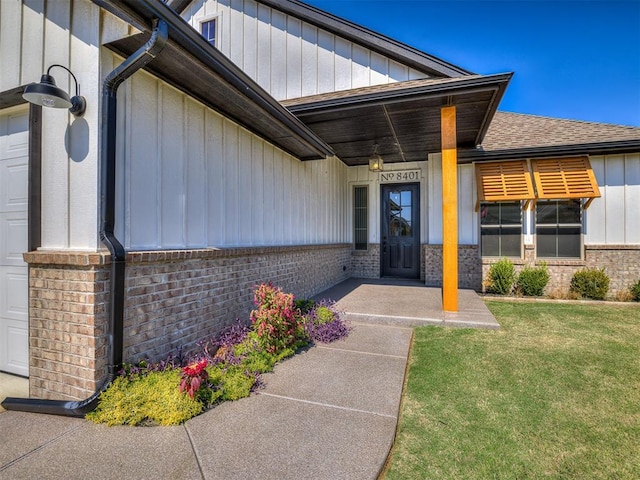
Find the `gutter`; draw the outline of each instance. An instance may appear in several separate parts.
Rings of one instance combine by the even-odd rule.
[[[87,399],[80,401],[69,401],[13,398],[8,396],[2,403],[2,407],[8,410],[78,417],[82,417],[97,406],[100,395],[114,379],[123,360],[125,277],[126,253],[122,244],[114,234],[116,187],[116,140],[117,88],[128,78],[155,58],[165,45],[168,37],[168,25],[162,20],[154,20],[152,37],[126,60],[107,75],[103,82],[101,125],[101,150],[100,154],[101,172],[101,221],[100,238],[111,254],[110,296],[109,303],[109,328],[108,332],[110,357],[108,375],[98,389]]]

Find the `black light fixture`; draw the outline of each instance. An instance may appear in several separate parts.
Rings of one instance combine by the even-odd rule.
[[[79,95],[79,85],[73,73],[67,68],[61,65],[53,64],[48,68],[47,73],[42,75],[40,83],[33,83],[25,87],[23,94],[23,98],[31,103],[42,106],[56,108],[68,108],[70,113],[76,116],[82,116],[86,108],[86,102],[85,98]],[[49,73],[53,67],[60,67],[67,71],[73,79],[76,85],[76,95],[70,98],[66,92],[57,86],[54,79]]]

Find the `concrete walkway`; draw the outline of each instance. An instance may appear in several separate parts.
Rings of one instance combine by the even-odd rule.
[[[437,287],[427,287],[421,282],[414,280],[380,279],[349,279],[318,295],[315,299],[328,298],[336,301],[338,308],[345,312],[350,320],[354,321],[381,324],[392,324],[404,326],[418,326],[431,325],[491,329],[499,329],[499,325],[495,318],[474,290],[459,290],[459,312],[443,312],[442,299],[442,289]]]
[[[315,346],[285,361],[264,377],[266,388],[248,398],[223,404],[177,427],[107,427],[79,419],[10,411],[0,413],[0,479],[191,479],[375,479],[381,471],[394,440],[408,355],[413,331],[409,326],[432,324],[498,328],[488,317],[479,298],[461,292],[461,313],[454,318],[443,314],[439,303],[439,289],[430,289],[415,283],[350,281],[321,294],[320,298],[333,297],[353,322],[353,330],[347,339],[327,345]]]

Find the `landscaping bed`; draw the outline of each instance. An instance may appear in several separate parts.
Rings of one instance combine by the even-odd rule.
[[[329,343],[347,336],[350,328],[332,302],[325,300],[317,303],[310,301],[295,302],[292,294],[287,294],[270,284],[262,284],[254,292],[255,309],[250,314],[251,324],[240,321],[217,336],[200,341],[197,351],[187,355],[178,352],[163,361],[154,363],[143,361],[133,365],[124,365],[119,375],[101,395],[98,407],[87,415],[88,420],[109,425],[178,425],[224,401],[233,401],[247,396],[262,385],[260,375],[272,371],[276,363],[295,354],[297,350],[315,342]]]

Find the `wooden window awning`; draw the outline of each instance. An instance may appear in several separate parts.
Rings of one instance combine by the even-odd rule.
[[[525,201],[525,209],[535,198],[531,176],[526,160],[521,161],[478,163],[475,165],[475,169],[478,192],[478,200],[476,204],[476,211],[478,211],[480,202],[487,201],[491,202],[508,201]]]
[[[531,163],[535,185],[538,199],[588,199],[583,208],[588,208],[593,199],[601,196],[595,176],[587,157],[548,159],[532,160]]]
[[[499,162],[476,163],[475,168],[478,197],[476,208],[477,212],[481,202],[525,201],[524,210],[539,199],[587,199],[582,208],[588,208],[593,200],[601,196],[595,176],[587,157],[575,157],[573,158],[545,159],[531,160],[531,172],[526,160]]]

